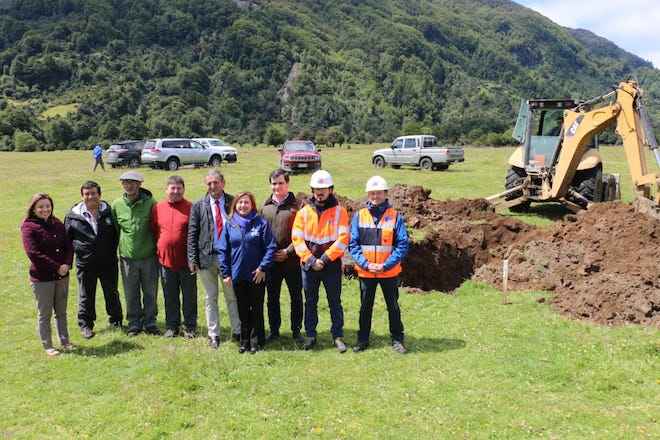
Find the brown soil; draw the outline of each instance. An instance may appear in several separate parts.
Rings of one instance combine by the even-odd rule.
[[[404,264],[402,283],[416,291],[438,290],[450,293],[465,280],[471,278],[502,287],[502,259],[509,252],[509,288],[513,290],[547,290],[555,292],[551,306],[572,317],[608,324],[635,323],[660,327],[660,222],[634,212],[631,206],[623,203],[608,203],[566,218],[547,229],[539,229],[511,218],[497,215],[484,199],[472,200],[441,201],[430,199],[430,191],[419,187],[396,186],[390,192],[390,201],[396,209],[405,214],[409,227],[426,230],[425,239],[413,242]],[[341,203],[351,212],[360,207],[364,201],[356,202],[340,197]]]

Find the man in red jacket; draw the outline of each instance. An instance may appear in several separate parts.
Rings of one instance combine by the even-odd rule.
[[[152,211],[152,227],[156,241],[158,259],[161,266],[161,281],[164,297],[166,321],[166,328],[165,337],[174,337],[178,335],[181,324],[181,309],[180,292],[182,296],[184,325],[183,336],[187,338],[194,338],[196,334],[197,320],[197,298],[196,275],[189,271],[187,257],[187,237],[189,220],[192,204],[184,198],[185,184],[183,179],[179,176],[172,176],[167,179],[166,199],[156,204]]]

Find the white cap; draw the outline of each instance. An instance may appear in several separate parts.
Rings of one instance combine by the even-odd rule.
[[[310,188],[320,189],[332,187],[334,185],[332,177],[327,171],[323,170],[318,170],[312,174],[310,181]]]
[[[365,192],[374,191],[387,191],[389,188],[387,183],[385,179],[380,176],[373,176],[367,181],[366,185]]]

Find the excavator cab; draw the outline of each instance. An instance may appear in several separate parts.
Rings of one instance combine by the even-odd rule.
[[[516,125],[513,132],[513,136],[521,145],[509,158],[509,168],[506,179],[505,186],[508,190],[520,185],[521,181],[530,176],[530,185],[528,185],[528,198],[517,205],[509,206],[513,211],[526,210],[530,202],[541,196],[543,181],[551,180],[553,169],[559,156],[562,139],[564,116],[566,110],[574,109],[577,105],[573,99],[529,99],[521,102]],[[598,184],[602,170],[602,160],[597,149],[597,138],[595,135],[578,165],[574,185],[577,190],[589,201],[594,201],[598,196],[599,189]],[[507,196],[507,200],[521,199],[519,192],[513,192]]]

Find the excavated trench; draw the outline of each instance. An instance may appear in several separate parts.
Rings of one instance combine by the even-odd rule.
[[[576,319],[585,319],[605,324],[635,323],[660,327],[660,222],[634,212],[631,206],[623,203],[606,203],[576,215],[569,215],[549,228],[537,228],[514,219],[496,214],[492,206],[482,199],[470,200],[441,201],[430,198],[430,191],[418,186],[396,186],[390,191],[389,198],[392,205],[406,216],[406,220],[414,235],[424,237],[413,241],[403,265],[402,283],[412,290],[451,292],[468,279],[486,282],[500,289],[502,281],[502,259],[509,254],[509,288],[515,290],[544,290],[553,292],[552,307],[558,311]],[[363,202],[340,198],[341,202],[351,212],[360,207]]]

